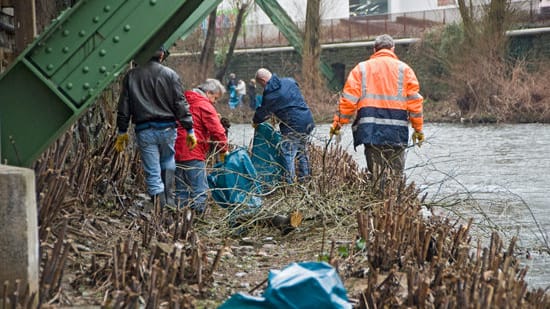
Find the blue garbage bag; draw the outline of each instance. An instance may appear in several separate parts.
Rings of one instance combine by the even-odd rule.
[[[269,191],[274,186],[278,184],[282,179],[285,170],[284,167],[284,158],[280,150],[279,146],[282,138],[280,132],[276,130],[271,124],[265,122],[258,125],[255,130],[254,134],[251,159],[256,170],[264,192]]]
[[[232,211],[234,216],[256,212],[262,206],[261,188],[256,171],[245,148],[238,148],[227,154],[223,163],[218,163],[214,165],[213,170],[207,177],[211,195],[214,200],[220,207],[227,208]]]
[[[256,109],[261,106],[263,98],[263,96],[259,94],[255,96],[255,109]]]
[[[300,309],[304,308],[327,309],[351,309],[352,307],[347,298],[347,292],[341,280],[336,271],[330,264],[323,262],[303,262],[299,263],[292,263],[280,271],[276,270],[269,271],[268,280],[268,286],[262,297],[255,297],[240,293],[234,295],[218,308],[225,309],[247,308],[251,309],[262,308],[279,308]]]

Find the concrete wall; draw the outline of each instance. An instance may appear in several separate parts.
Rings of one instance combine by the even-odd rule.
[[[284,48],[271,48],[252,50],[242,50],[236,51],[234,58],[230,65],[228,72],[235,72],[239,79],[247,80],[254,77],[256,70],[261,67],[266,67],[281,76],[290,76],[295,77],[299,75],[301,71],[301,61],[299,55],[289,46]],[[341,67],[343,70],[341,78],[345,78],[351,69],[359,62],[367,59],[373,52],[372,42],[362,42],[364,43],[336,45],[326,45],[322,50],[322,59],[329,65]],[[395,52],[400,56],[405,54],[408,47],[405,45],[398,45]]]
[[[37,217],[35,183],[34,171],[30,169],[9,166],[0,164],[0,283],[8,281],[10,285],[7,292],[10,296],[14,291],[15,281],[21,280],[19,295],[22,295],[28,283],[31,293],[38,293],[39,273],[39,247],[37,223]]]
[[[237,50],[227,72],[235,72],[239,79],[247,80],[254,77],[256,70],[261,67],[265,67],[282,76],[289,76],[296,77],[300,75],[301,67],[301,61],[299,55],[290,47],[284,47],[280,48],[269,48],[249,50]],[[367,42],[357,42],[334,45],[324,45],[322,52],[322,58],[327,64],[332,65],[341,66],[343,70],[341,78],[346,78],[348,73],[358,62],[366,60],[373,53],[372,41]],[[509,52],[511,56],[519,58],[526,56],[538,58],[550,59],[550,51],[548,43],[550,40],[550,32],[546,32],[532,35],[510,36],[511,43]],[[414,59],[409,59],[408,49],[410,45],[405,43],[407,40],[396,40],[396,53],[401,59],[414,66]]]

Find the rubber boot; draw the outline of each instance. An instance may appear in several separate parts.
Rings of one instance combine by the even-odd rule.
[[[161,173],[162,180],[164,184],[165,192],[165,199],[166,203],[165,204],[170,207],[176,208],[175,197],[175,170],[162,170]]]

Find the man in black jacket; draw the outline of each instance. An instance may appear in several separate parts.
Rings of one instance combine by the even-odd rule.
[[[188,132],[186,141],[189,148],[194,148],[197,142],[193,130],[193,122],[188,103],[183,94],[183,88],[180,78],[176,72],[161,64],[166,52],[162,47],[155,54],[148,63],[130,70],[125,76],[119,101],[117,119],[118,135],[115,145],[116,150],[120,152],[124,149],[128,141],[128,136],[127,132],[130,120],[134,123],[137,142],[146,178],[148,192],[156,204],[175,206],[174,196],[175,174],[176,167],[174,146],[177,133],[176,128],[179,122]]]

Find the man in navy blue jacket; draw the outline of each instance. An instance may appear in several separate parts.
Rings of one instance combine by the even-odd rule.
[[[296,175],[299,181],[305,180],[310,174],[310,170],[308,150],[309,136],[315,126],[312,114],[302,95],[297,83],[294,79],[288,77],[280,78],[275,74],[264,68],[260,68],[257,72],[255,77],[258,84],[260,84],[264,89],[261,106],[257,108],[253,118],[253,124],[254,126],[268,119],[271,115],[275,115],[280,121],[279,127],[282,136],[281,149],[285,159],[286,179],[288,183],[292,183]],[[297,162],[297,170],[295,167],[295,159]]]

